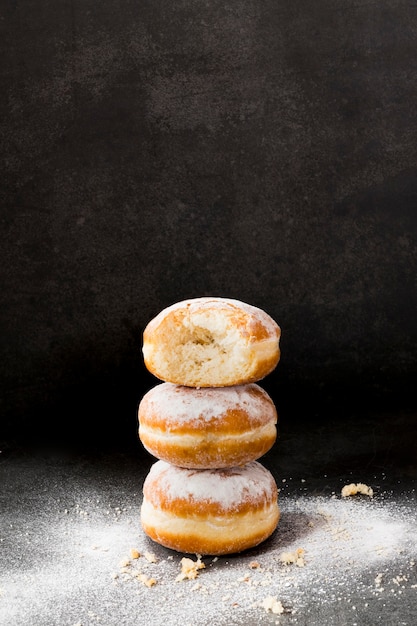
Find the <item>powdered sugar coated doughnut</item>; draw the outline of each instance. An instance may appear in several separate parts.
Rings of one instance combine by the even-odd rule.
[[[180,552],[215,555],[236,553],[255,546],[270,537],[279,522],[278,493],[276,483],[271,473],[262,465],[255,461],[241,467],[219,470],[193,470],[176,467],[163,461],[157,461],[150,469],[143,486],[143,501],[141,509],[141,521],[144,532],[157,543]]]
[[[139,436],[145,448],[157,458],[182,467],[199,469],[232,467],[256,460],[265,454],[273,445],[276,439],[277,412],[273,402],[265,390],[255,383],[245,385],[219,388],[195,388],[180,386],[170,383],[162,383],[154,387],[143,396],[138,408]]]
[[[281,331],[276,322],[263,310],[237,300],[217,297],[202,297],[178,302],[161,311],[146,327],[143,334],[143,353],[145,365],[149,371],[161,380],[187,386],[198,387],[217,387],[244,384],[262,379],[276,367],[280,357],[279,343]]]

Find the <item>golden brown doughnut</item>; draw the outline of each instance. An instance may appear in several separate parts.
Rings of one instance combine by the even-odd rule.
[[[280,358],[279,342],[281,330],[275,321],[264,311],[256,307],[236,300],[217,297],[201,297],[178,302],[161,311],[146,327],[143,334],[143,353],[145,365],[150,372],[161,380],[191,387],[218,387],[244,384],[261,380],[275,368]]]
[[[144,532],[157,543],[180,552],[205,555],[220,555],[237,553],[257,545],[269,537],[274,531],[279,521],[278,494],[276,483],[271,473],[262,465],[255,461],[241,467],[218,470],[193,470],[177,467],[160,460],[153,465],[144,481],[143,490],[143,502],[141,508],[141,522]]]
[[[138,408],[139,436],[145,448],[154,456],[169,463],[183,467],[200,469],[232,467],[259,459],[272,447],[276,439],[277,412],[274,403],[265,390],[255,383],[238,386],[218,388],[194,388],[181,386],[170,383],[162,383],[155,386],[143,396]]]

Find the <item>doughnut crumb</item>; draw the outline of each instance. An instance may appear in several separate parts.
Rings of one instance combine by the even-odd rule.
[[[270,612],[277,615],[283,614],[285,610],[283,605],[281,601],[275,596],[267,596],[260,604],[261,607],[265,609],[266,612]]]
[[[373,496],[373,489],[367,485],[363,483],[353,483],[346,485],[342,488],[341,492],[341,496],[344,497],[354,496],[355,495],[360,494],[369,496],[371,499]]]
[[[197,578],[198,574],[198,570],[205,568],[205,563],[201,559],[201,558],[198,554],[196,562],[187,557],[183,557],[180,562],[181,566],[181,573],[177,575],[175,581],[179,582],[186,579],[192,580]]]
[[[146,560],[150,563],[157,563],[157,559],[154,553],[149,552],[145,552],[145,554],[144,555]]]
[[[155,579],[151,577],[147,577],[145,574],[139,573],[137,575],[136,573],[136,578],[141,582],[147,587],[151,587],[155,585],[157,583],[156,579]]]
[[[279,560],[285,565],[289,565],[294,564],[300,567],[305,567],[304,555],[305,551],[301,548],[299,548],[293,552],[284,552],[280,555]]]

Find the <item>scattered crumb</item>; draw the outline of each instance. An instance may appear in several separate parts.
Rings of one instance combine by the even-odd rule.
[[[251,561],[249,564],[249,568],[252,569],[256,569],[260,568],[260,564],[256,561]]]
[[[284,608],[281,602],[277,598],[276,596],[268,596],[258,605],[262,608],[267,612],[271,612],[278,615],[284,613]]]
[[[295,564],[300,567],[304,567],[305,563],[304,558],[304,549],[299,548],[294,552],[284,552],[280,554],[279,560],[285,565]]]
[[[402,582],[407,582],[408,578],[406,576],[402,575],[398,575],[392,579],[392,582],[398,585],[399,587]]]
[[[197,557],[196,561],[186,557],[181,558],[181,573],[177,576],[175,580],[180,581],[187,579],[191,580],[197,578],[198,574],[198,570],[205,568],[205,564],[201,561],[201,557]]]
[[[350,483],[352,484],[346,485],[342,488],[341,493],[342,497],[346,497],[356,495],[358,494],[367,495],[372,498],[373,496],[373,489],[367,485],[362,483]]]
[[[380,573],[375,577],[374,583],[375,582],[376,587],[380,588],[382,583],[383,575],[384,574]]]
[[[157,581],[153,578],[147,577],[146,575],[139,573],[136,576],[136,578],[146,586],[149,587],[151,587],[155,585]]]
[[[155,578],[149,577],[142,573],[133,562],[138,560],[141,555],[139,551],[132,548],[130,552],[132,560],[128,559],[124,559],[120,564],[120,570],[118,574],[113,574],[113,579],[115,580],[119,579],[119,575],[123,575],[124,579],[131,580],[135,579],[142,583],[147,587],[153,587],[157,582]],[[151,553],[145,553],[145,556],[150,563],[157,563],[156,556]]]
[[[250,576],[247,574],[245,574],[245,575],[239,578],[238,577],[238,582],[249,582],[250,580]]]

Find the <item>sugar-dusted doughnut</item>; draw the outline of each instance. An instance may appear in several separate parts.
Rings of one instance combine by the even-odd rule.
[[[279,521],[278,494],[276,483],[271,473],[262,465],[256,461],[237,468],[205,470],[192,470],[173,466],[159,459],[151,468],[143,483],[143,501],[141,507],[141,522],[144,532],[154,541],[166,547],[181,552],[205,555],[220,555],[237,553],[257,545],[268,538],[274,531]]]
[[[274,403],[265,390],[255,383],[229,387],[194,388],[176,385],[172,383],[162,383],[155,386],[143,396],[138,408],[139,437],[145,448],[157,458],[182,467],[199,469],[232,467],[259,459],[273,446],[277,435],[277,413]]]
[[[178,302],[164,309],[146,325],[143,335],[143,355],[146,368],[160,380],[193,387],[214,387],[244,384],[261,380],[275,368],[280,358],[279,342],[281,331],[276,322],[263,310],[237,300],[217,297],[201,297]]]

